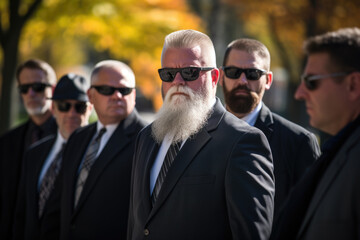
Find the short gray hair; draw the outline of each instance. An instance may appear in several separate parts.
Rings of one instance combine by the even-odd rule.
[[[91,73],[91,82],[93,83],[96,79],[98,73],[101,69],[106,68],[116,68],[120,70],[126,76],[126,80],[129,82],[129,86],[127,87],[135,87],[135,75],[132,69],[126,64],[120,61],[114,60],[103,60],[105,61],[101,61],[94,66],[94,68]]]

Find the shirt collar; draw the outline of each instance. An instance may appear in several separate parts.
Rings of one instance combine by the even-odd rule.
[[[245,121],[249,124],[249,125],[254,126],[257,119],[260,113],[260,111],[262,107],[263,104],[261,100],[260,102],[253,111],[248,114],[241,119]]]

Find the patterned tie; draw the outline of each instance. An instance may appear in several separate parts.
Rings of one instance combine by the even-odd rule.
[[[74,207],[76,207],[85,183],[92,165],[95,161],[98,150],[100,145],[100,141],[102,136],[106,131],[106,128],[102,128],[99,132],[98,134],[93,140],[89,146],[84,159],[80,172],[78,176],[76,187],[75,198]]]
[[[46,202],[50,195],[54,187],[54,184],[57,176],[61,167],[62,158],[62,154],[64,150],[65,144],[66,143],[63,143],[61,149],[59,150],[45,174],[40,185],[39,194],[38,207],[40,208],[38,209],[39,219],[42,216]]]
[[[170,145],[170,146],[167,153],[165,157],[161,168],[157,178],[156,181],[151,197],[153,207],[158,197],[158,195],[161,189],[162,185],[164,181],[169,168],[170,168],[176,156],[180,150],[181,144],[179,141],[178,143],[177,143]]]

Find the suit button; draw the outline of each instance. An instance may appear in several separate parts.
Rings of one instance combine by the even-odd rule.
[[[149,235],[149,230],[147,229],[144,230],[144,235],[147,236]]]

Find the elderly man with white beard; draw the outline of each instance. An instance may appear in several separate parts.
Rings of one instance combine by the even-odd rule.
[[[162,83],[162,91],[164,102],[153,123],[142,130],[137,139],[133,163],[128,228],[128,240],[149,239],[268,239],[272,225],[274,197],[274,182],[272,156],[266,137],[262,133],[226,111],[215,94],[220,70],[216,69],[216,58],[213,43],[207,35],[193,30],[180,30],[166,36],[161,59],[162,68],[158,70]]]

